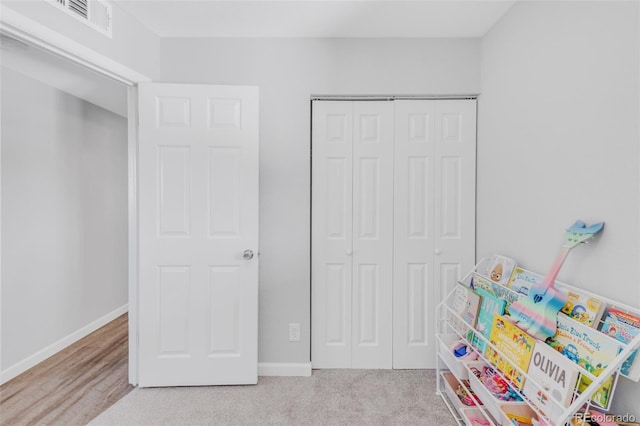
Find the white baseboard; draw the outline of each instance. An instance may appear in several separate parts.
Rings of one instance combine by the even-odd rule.
[[[128,303],[111,312],[52,344],[0,372],[0,384],[3,384],[53,355],[110,322],[128,311]]]
[[[312,372],[312,368],[311,363],[258,363],[258,376],[291,376],[310,377]]]

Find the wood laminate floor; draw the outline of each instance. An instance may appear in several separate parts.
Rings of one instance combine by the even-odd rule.
[[[17,377],[0,386],[0,424],[4,426],[33,425],[84,425],[135,388],[128,383],[128,336],[127,315],[125,314],[111,322]]]

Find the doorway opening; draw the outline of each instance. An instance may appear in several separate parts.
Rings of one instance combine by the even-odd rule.
[[[2,235],[2,383],[6,382],[81,338],[128,311],[128,142],[127,87],[122,83],[3,32],[0,39],[2,52]]]

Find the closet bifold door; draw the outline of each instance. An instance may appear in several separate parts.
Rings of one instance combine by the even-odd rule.
[[[353,106],[351,101],[313,101],[312,108],[312,261],[311,269],[312,283],[312,368],[349,368],[351,364],[352,325],[351,316],[352,294],[352,212]]]
[[[312,162],[312,362],[314,368],[392,368],[392,360],[393,154],[393,103],[386,101],[313,101]]]
[[[430,307],[434,300],[434,266],[433,262],[434,244],[434,205],[433,201],[434,185],[435,100],[397,100],[395,104],[395,144],[394,245],[394,276],[393,297],[394,303],[393,336],[393,367],[397,369],[424,368],[434,361],[429,358],[429,347],[433,342],[433,312]]]
[[[352,319],[353,325],[352,368],[392,368],[392,343],[393,219],[393,102],[385,101],[354,101],[353,186],[353,288]]]
[[[461,272],[473,267],[475,260],[475,181],[476,159],[476,100],[396,100],[395,105],[395,158],[394,179],[395,183],[394,222],[393,367],[397,369],[435,368],[436,357],[435,322],[434,312],[442,296],[447,295],[461,276]]]

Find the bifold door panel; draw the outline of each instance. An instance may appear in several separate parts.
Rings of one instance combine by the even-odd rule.
[[[314,145],[313,168],[316,181],[313,193],[314,215],[314,270],[320,283],[313,287],[313,299],[319,302],[314,308],[313,334],[323,345],[314,345],[319,363],[314,362],[314,367],[391,368],[392,359],[391,336],[391,307],[387,302],[391,297],[392,262],[393,184],[393,105],[388,103],[323,102],[314,107],[314,139],[323,141]]]
[[[397,100],[393,101],[313,101],[312,169],[312,361],[315,368],[433,368],[435,363],[434,340],[434,310],[442,293],[459,278],[460,272],[472,267],[475,258],[475,100]]]
[[[397,100],[395,104],[395,164],[394,231],[393,362],[394,368],[435,368],[435,308],[441,299],[456,282],[467,266],[472,267],[475,261],[475,183],[476,115],[475,100]]]

